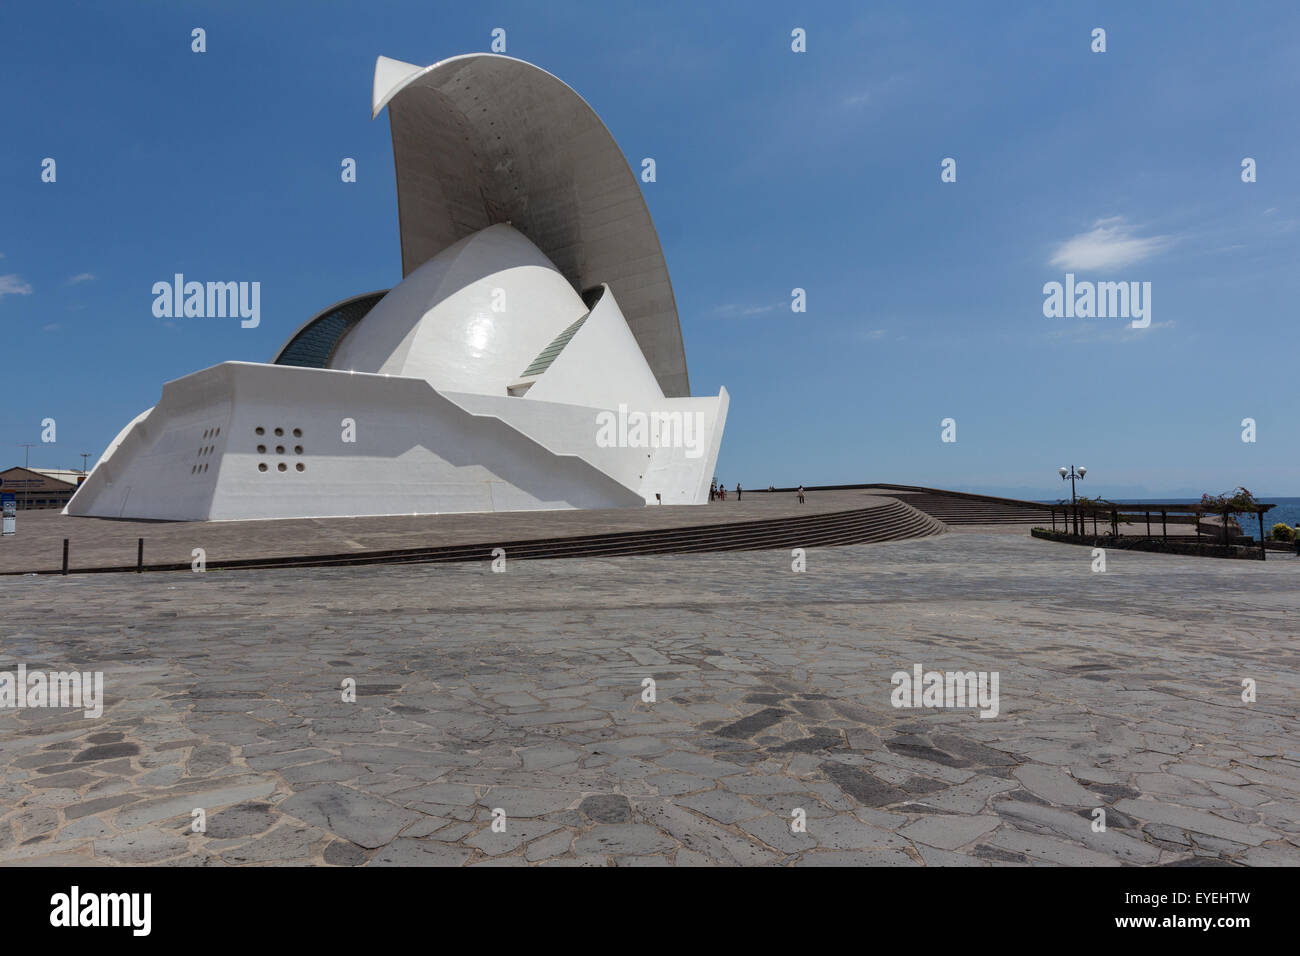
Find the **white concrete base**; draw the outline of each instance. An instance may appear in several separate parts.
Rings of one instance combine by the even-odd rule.
[[[125,428],[69,503],[66,514],[182,520],[210,520],[640,507],[659,489],[665,503],[705,503],[728,405],[725,390],[717,399],[660,399],[665,405],[703,412],[707,426],[701,455],[688,459],[685,448],[598,448],[596,409],[506,397],[440,394],[424,379],[229,361],[166,384],[159,404]]]

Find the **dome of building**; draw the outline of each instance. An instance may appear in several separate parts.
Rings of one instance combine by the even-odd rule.
[[[497,224],[465,238],[438,253],[401,281],[346,334],[335,350],[328,368],[422,378],[440,390],[503,395],[537,356],[560,332],[587,313],[587,307],[568,281],[533,243],[508,224]]]

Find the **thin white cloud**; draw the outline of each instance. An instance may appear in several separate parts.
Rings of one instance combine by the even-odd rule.
[[[68,284],[78,284],[83,282],[92,281],[97,277],[93,274],[87,272],[75,275],[68,279]]]
[[[767,313],[784,306],[789,306],[788,302],[782,301],[770,304],[758,306],[752,305],[747,306],[739,304],[731,303],[719,306],[714,309],[712,314],[721,318],[740,318]]]
[[[1068,239],[1058,247],[1050,260],[1051,265],[1067,269],[1084,271],[1126,267],[1149,258],[1170,246],[1173,238],[1166,236],[1139,237],[1132,226],[1119,217],[1097,220],[1092,230]]]
[[[1115,324],[1102,320],[1079,320],[1073,324],[1060,327],[1047,334],[1047,339],[1054,342],[1085,343],[1118,343],[1139,341],[1146,335],[1158,330],[1177,328],[1175,320],[1152,322],[1148,327],[1134,328],[1127,322]]]
[[[875,80],[847,95],[842,100],[842,106],[847,109],[852,109],[874,104],[880,101],[885,93],[905,79],[905,74],[896,74]]]
[[[16,274],[0,275],[0,299],[7,295],[30,295],[33,291],[32,286]]]

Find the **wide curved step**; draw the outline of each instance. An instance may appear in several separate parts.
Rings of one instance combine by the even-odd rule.
[[[932,517],[894,498],[880,498],[867,507],[778,518],[577,536],[319,555],[267,557],[207,562],[207,571],[221,570],[345,566],[380,564],[491,561],[495,549],[503,549],[510,560],[594,557],[826,547],[910,539],[946,533],[946,526]],[[135,571],[135,567],[78,568],[74,573]],[[148,565],[145,570],[190,570],[189,563]]]

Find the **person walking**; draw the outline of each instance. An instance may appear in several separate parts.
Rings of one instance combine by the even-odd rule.
[[[805,503],[805,491],[804,486],[800,485],[798,488],[798,502],[801,504]]]
[[[742,489],[739,481],[736,488],[736,500],[739,502],[742,496]]]
[[[712,502],[716,499],[717,493],[717,488],[716,477],[711,483],[709,491],[709,501]]]

